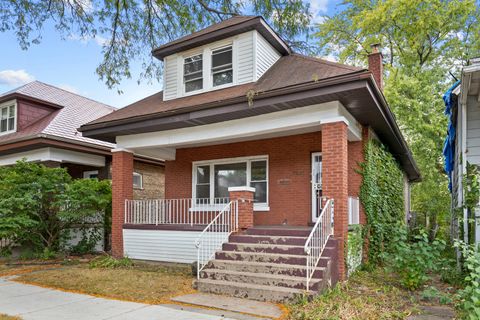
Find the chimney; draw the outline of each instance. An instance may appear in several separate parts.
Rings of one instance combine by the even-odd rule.
[[[375,80],[379,89],[383,91],[383,56],[380,50],[380,43],[376,43],[371,45],[372,51],[368,56],[368,70],[372,73]]]

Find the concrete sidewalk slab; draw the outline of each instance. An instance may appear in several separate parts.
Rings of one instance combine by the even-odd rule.
[[[237,298],[218,295],[201,293],[194,293],[172,298],[172,301],[194,305],[219,309],[255,315],[262,317],[275,318],[281,317],[283,313],[279,306],[271,303],[255,301],[246,299]]]
[[[122,320],[130,319],[141,320],[221,320],[229,319],[234,320],[241,318],[228,318],[215,314],[206,314],[200,309],[188,311],[166,306],[161,306],[107,299],[99,298],[83,294],[71,293],[14,282],[4,278],[0,278],[0,313],[19,316],[25,320],[64,320],[99,320],[103,319]]]

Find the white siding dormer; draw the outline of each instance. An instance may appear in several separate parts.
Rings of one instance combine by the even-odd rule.
[[[281,56],[258,32],[254,30],[200,47],[168,56],[164,58],[164,92],[163,99],[168,100],[202,93],[238,85],[257,81]],[[216,86],[213,85],[212,56],[213,51],[231,46],[232,50],[232,82]],[[202,89],[188,92],[185,90],[184,77],[184,67],[185,59],[199,54],[202,55],[203,70],[202,74],[203,78],[203,84]]]
[[[256,56],[255,81],[259,79],[274,63],[280,59],[281,55],[271,44],[267,42],[263,36],[256,32]]]
[[[164,79],[163,84],[164,88],[164,94],[163,96],[164,100],[168,100],[173,99],[177,97],[178,78],[177,67],[177,61],[178,63],[177,55],[172,55],[164,58]]]

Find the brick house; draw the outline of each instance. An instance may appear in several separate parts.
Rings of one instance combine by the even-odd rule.
[[[238,16],[161,46],[152,54],[164,63],[163,91],[81,126],[84,136],[118,144],[113,154],[114,215],[113,220],[113,255],[141,259],[190,263],[196,261],[198,268],[197,287],[203,291],[232,294],[262,300],[282,300],[304,290],[317,291],[346,276],[344,253],[349,223],[365,223],[366,218],[358,201],[361,178],[357,164],[363,160],[363,146],[368,139],[379,139],[394,154],[405,174],[405,193],[409,194],[409,183],[419,179],[418,169],[382,93],[382,55],[375,46],[369,58],[369,70],[331,62],[294,53],[261,17]],[[165,160],[165,197],[141,201],[132,200],[133,153]]]
[[[90,178],[111,179],[111,149],[116,147],[111,143],[85,137],[76,129],[81,125],[111,113],[115,110],[113,107],[38,81],[34,81],[18,88],[0,95],[0,165],[10,165],[24,158],[30,161],[39,162],[51,167],[65,167],[72,178]],[[134,156],[135,185],[134,192],[136,199],[149,198],[163,194],[163,162],[145,157]]]

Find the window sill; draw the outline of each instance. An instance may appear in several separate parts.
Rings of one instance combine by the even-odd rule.
[[[254,211],[257,212],[265,212],[270,211],[270,207],[269,206],[264,204],[260,205],[255,205],[254,203]]]

